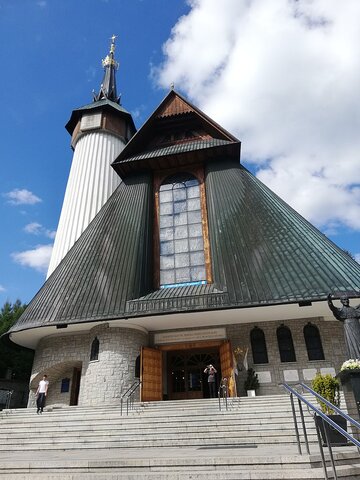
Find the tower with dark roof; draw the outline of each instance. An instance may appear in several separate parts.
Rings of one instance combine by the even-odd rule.
[[[120,98],[117,93],[115,73],[118,68],[118,64],[114,57],[116,36],[112,36],[111,41],[110,52],[102,62],[104,69],[104,76],[98,93],[94,95],[93,103],[84,106],[73,111],[66,128],[71,136],[71,143],[74,153],[56,236],[48,272],[48,277],[67,253],[119,184],[120,179],[109,166],[122,150],[135,131],[135,127],[131,116],[120,104]]]
[[[11,341],[36,349],[31,385],[32,389],[45,371],[54,387],[50,391],[48,403],[93,405],[118,402],[121,395],[140,375],[142,400],[198,398],[209,395],[203,375],[204,366],[210,363],[217,367],[219,378],[228,377],[232,395],[242,393],[242,373],[235,375],[234,352],[241,353],[237,363],[252,365],[260,378],[260,393],[279,393],[278,384],[284,381],[310,381],[317,371],[335,373],[346,356],[342,325],[333,318],[327,307],[327,294],[360,290],[360,265],[334,244],[250,173],[240,162],[240,141],[172,89],[135,136],[131,117],[113,100],[117,97],[111,51],[104,81],[93,104],[74,111],[67,127],[72,134],[76,153],[82,139],[86,146],[82,155],[84,166],[80,190],[96,189],[99,175],[96,159],[104,153],[109,171],[118,176],[118,186],[98,210],[60,262],[9,333]],[[106,143],[85,143],[90,135],[118,138],[120,149],[110,168]],[[69,226],[85,212],[77,209],[75,219],[69,206],[67,213]],[[70,378],[71,390],[60,395],[62,378]],[[114,124],[123,128],[125,143],[111,130]],[[101,118],[100,126],[93,127],[98,114]],[[87,129],[89,113],[91,128]]]

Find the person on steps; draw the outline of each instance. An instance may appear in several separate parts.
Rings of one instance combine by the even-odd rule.
[[[37,400],[36,399],[37,407],[37,414],[42,414],[43,412],[44,407],[48,389],[49,382],[47,379],[47,375],[44,375],[42,380],[40,381],[36,392],[36,396]]]
[[[204,373],[207,373],[208,377],[208,384],[210,396],[210,398],[215,398],[216,396],[216,394],[215,389],[216,391],[215,384],[215,375],[217,372],[217,371],[214,366],[210,364],[205,368]]]

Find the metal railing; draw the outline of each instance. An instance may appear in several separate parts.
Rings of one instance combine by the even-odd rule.
[[[321,458],[325,479],[329,479],[321,434],[316,418],[320,416],[325,436],[325,444],[328,448],[330,461],[333,473],[333,479],[338,480],[336,469],[330,438],[330,426],[345,438],[359,449],[360,447],[360,442],[338,425],[330,418],[295,389],[286,384],[279,384],[289,393],[290,398],[298,449],[299,453],[302,454],[300,436],[294,401],[294,397],[297,398],[302,427],[307,453],[310,454],[310,451],[302,403],[306,405],[308,410],[314,419]],[[315,392],[309,387],[302,383],[295,386],[307,391],[313,395],[319,400],[335,411],[355,427],[360,428],[360,423],[342,411],[337,407],[333,405],[320,395]]]
[[[121,416],[123,413],[123,404],[126,398],[126,413],[128,416],[129,412],[129,408],[130,410],[133,408],[134,400],[134,395],[137,390],[140,386],[141,385],[141,381],[139,380],[135,380],[132,384],[121,397],[120,402],[120,406],[121,406],[120,410]]]
[[[220,385],[218,390],[219,410],[220,412],[222,408],[221,406],[223,404],[225,407],[226,412],[228,409],[228,379],[225,377],[221,379]]]
[[[0,404],[1,404],[5,405],[4,409],[9,409],[10,407],[13,390],[5,389],[0,389]]]

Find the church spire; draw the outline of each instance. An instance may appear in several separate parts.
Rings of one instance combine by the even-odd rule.
[[[112,34],[111,40],[111,44],[109,54],[102,60],[102,64],[104,68],[104,75],[100,90],[98,94],[94,94],[94,102],[105,99],[107,99],[117,103],[120,101],[120,96],[117,96],[116,82],[116,78],[115,74],[119,66],[118,62],[114,59],[115,46],[115,42],[116,36]]]

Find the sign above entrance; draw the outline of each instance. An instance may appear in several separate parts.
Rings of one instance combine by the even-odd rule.
[[[173,343],[177,343],[199,341],[211,340],[226,339],[226,328],[211,328],[213,329],[188,330],[172,332],[156,333],[154,336],[154,344],[156,345]]]

